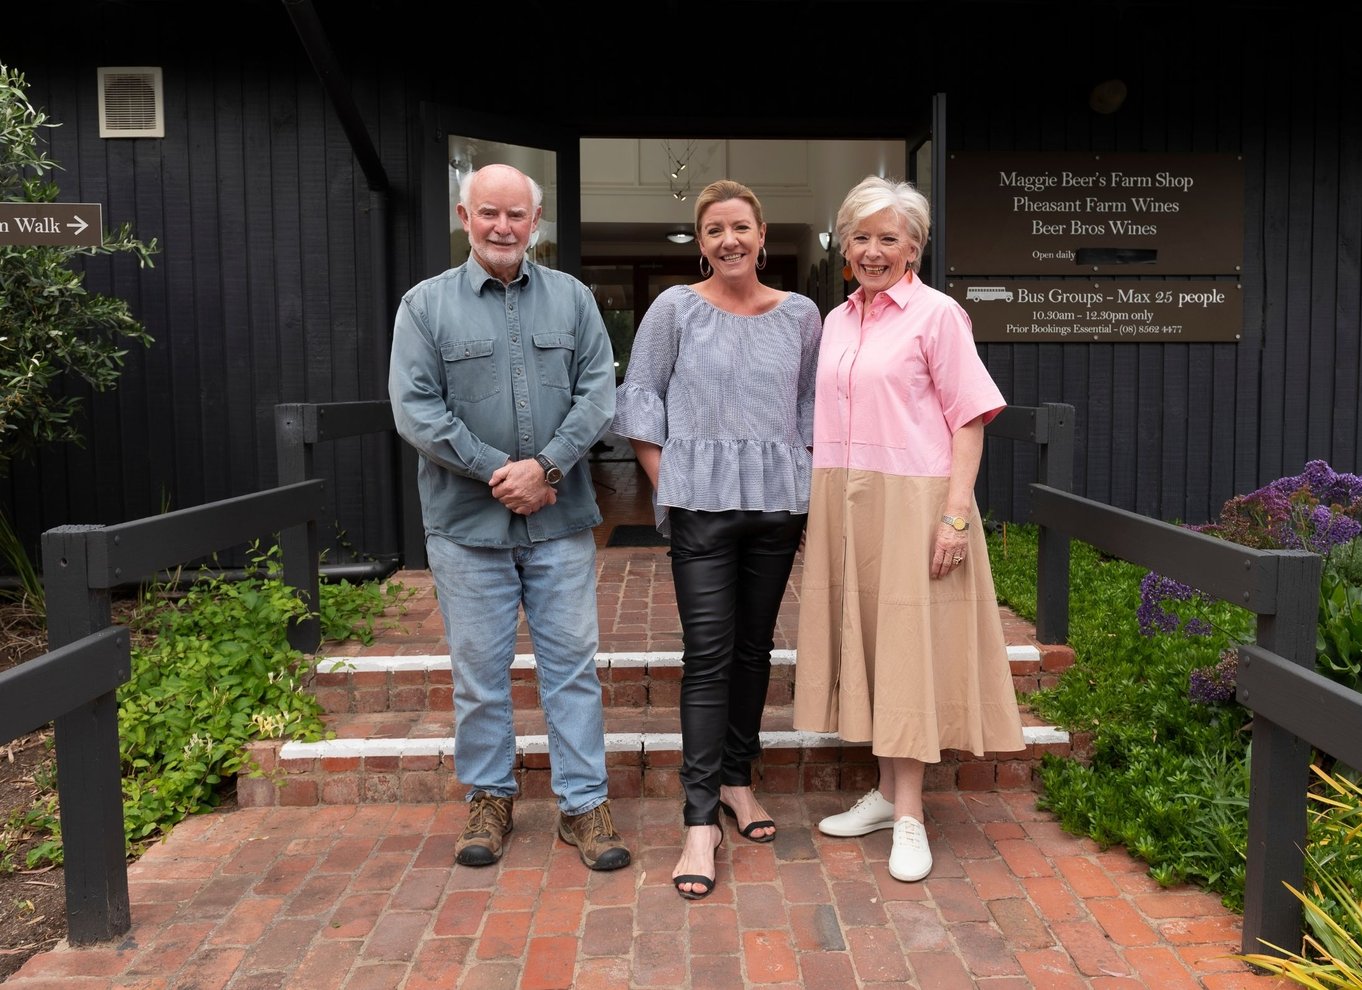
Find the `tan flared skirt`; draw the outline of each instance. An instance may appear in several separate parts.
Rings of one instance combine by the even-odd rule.
[[[817,469],[813,475],[812,503],[805,546],[796,660],[794,725],[797,729],[837,733],[844,741],[869,742],[875,755],[939,762],[942,749],[966,750],[976,755],[1024,749],[1019,714],[978,507],[972,507],[965,563],[940,580],[930,578],[930,561],[949,481],[945,478],[895,477],[868,471]]]

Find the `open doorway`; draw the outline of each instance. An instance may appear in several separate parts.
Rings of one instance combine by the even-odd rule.
[[[751,187],[761,202],[767,229],[768,262],[760,277],[771,287],[809,295],[825,314],[845,297],[841,256],[833,229],[836,211],[847,190],[869,174],[906,177],[907,141],[617,138],[580,141],[582,278],[591,288],[609,330],[615,351],[617,380],[623,380],[636,330],[649,306],[666,287],[699,282],[699,251],[693,239],[695,198],[710,181],[730,177]],[[598,499],[605,522],[599,529],[601,546],[628,529],[644,540],[653,526],[651,489],[626,439],[609,434],[591,455]]]
[[[767,285],[811,296],[824,314],[844,298],[840,253],[833,229],[836,211],[846,191],[868,174],[906,176],[907,146],[904,140],[822,140],[590,138],[580,141],[581,189],[582,280],[591,286],[611,334],[619,363],[616,377],[623,378],[633,335],[649,305],[665,287],[699,281],[698,250],[692,239],[694,198],[710,181],[730,177],[751,187],[763,205],[769,263],[761,278]]]

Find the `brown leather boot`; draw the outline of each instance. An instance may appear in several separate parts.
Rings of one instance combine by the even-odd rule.
[[[513,829],[513,798],[499,797],[480,792],[473,799],[468,820],[456,844],[456,863],[467,866],[487,866],[496,863],[503,853],[503,840]]]
[[[593,870],[614,870],[631,864],[631,856],[614,828],[607,801],[580,815],[568,816],[560,813],[558,831],[562,839],[578,848],[582,861]]]

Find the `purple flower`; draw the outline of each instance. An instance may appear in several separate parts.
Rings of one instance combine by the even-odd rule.
[[[1310,516],[1310,533],[1306,538],[1306,549],[1319,554],[1326,554],[1335,547],[1353,541],[1362,530],[1362,523],[1336,511],[1330,507],[1323,505],[1315,506]]]
[[[1188,697],[1194,703],[1206,705],[1231,702],[1235,699],[1237,676],[1237,650],[1228,648],[1220,653],[1220,659],[1216,664],[1192,670],[1189,676]]]
[[[1336,473],[1324,460],[1308,461],[1300,474],[1282,477],[1247,494],[1234,496],[1225,502],[1216,519],[1186,528],[1251,548],[1303,550],[1327,556],[1333,549],[1357,541],[1362,534],[1362,476]],[[1184,620],[1168,607],[1173,601],[1208,600],[1199,591],[1150,571],[1141,582],[1137,618],[1141,633],[1147,636],[1181,631],[1186,635],[1209,635],[1212,626],[1204,619],[1195,617]]]
[[[1184,628],[1182,618],[1167,608],[1165,603],[1175,601],[1186,601],[1202,597],[1199,592],[1185,584],[1157,574],[1151,571],[1141,580],[1140,591],[1141,603],[1137,611],[1138,624],[1142,635],[1152,636],[1159,632],[1176,632],[1181,626],[1188,635],[1204,635],[1210,632],[1210,626],[1201,620],[1190,620]]]

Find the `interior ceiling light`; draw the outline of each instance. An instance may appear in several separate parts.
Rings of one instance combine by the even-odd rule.
[[[692,140],[688,141],[685,151],[679,155],[673,151],[669,140],[663,140],[662,144],[668,161],[667,173],[669,177],[669,189],[674,198],[684,202],[688,197],[690,189],[690,181],[688,176],[682,181],[682,174],[686,171],[690,159],[694,153],[696,142]]]
[[[665,235],[667,240],[676,244],[683,244],[691,242],[695,237],[690,233],[683,231],[671,232]]]

